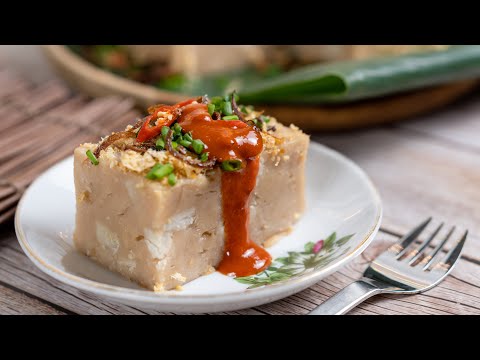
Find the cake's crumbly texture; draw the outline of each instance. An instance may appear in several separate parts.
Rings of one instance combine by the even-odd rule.
[[[77,249],[98,262],[147,288],[159,292],[172,289],[180,289],[182,285],[202,275],[211,273],[223,257],[224,239],[221,199],[221,174],[219,169],[205,170],[188,165],[164,151],[149,150],[143,154],[130,150],[122,150],[112,146],[100,152],[99,165],[94,166],[86,156],[86,151],[95,149],[98,144],[83,144],[74,150],[74,170],[77,206],[74,240]],[[309,137],[294,126],[286,127],[272,119],[268,125],[276,127],[275,131],[261,132],[264,142],[256,188],[251,197],[250,208],[250,232],[252,240],[260,244],[271,245],[278,234],[288,232],[304,210],[304,169]],[[178,182],[173,186],[168,185],[167,180],[155,181],[144,177],[156,163],[172,163]]]

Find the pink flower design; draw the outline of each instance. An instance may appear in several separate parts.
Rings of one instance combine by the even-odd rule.
[[[319,240],[318,243],[317,241],[313,247],[313,252],[314,254],[318,253],[322,249],[324,244],[324,240]]]

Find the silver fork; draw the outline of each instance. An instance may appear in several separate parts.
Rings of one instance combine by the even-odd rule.
[[[442,228],[442,222],[427,239],[412,249],[414,242],[430,222],[431,217],[412,230],[374,259],[363,275],[361,279],[349,285],[309,313],[309,315],[339,315],[344,314],[360,303],[374,295],[382,293],[397,294],[413,294],[425,291],[437,285],[449,274],[460,257],[462,249],[468,234],[468,229],[441,261],[435,263],[437,256],[442,250],[445,244],[453,234],[455,227],[451,228],[446,235],[430,253],[427,249]]]

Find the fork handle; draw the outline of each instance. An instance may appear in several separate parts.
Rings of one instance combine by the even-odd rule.
[[[374,286],[362,280],[359,280],[347,286],[330,298],[328,299],[312,311],[307,315],[341,315],[346,313],[357,305],[361,303],[372,296],[382,292],[380,288]]]

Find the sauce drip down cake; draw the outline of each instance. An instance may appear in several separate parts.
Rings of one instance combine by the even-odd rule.
[[[122,131],[105,137],[97,144],[85,143],[74,150],[74,170],[77,207],[74,240],[77,249],[101,264],[154,291],[169,290],[216,270],[228,276],[249,276],[265,270],[271,264],[271,257],[266,249],[281,235],[289,232],[304,210],[304,169],[309,137],[294,126],[287,127],[249,106],[238,105],[236,94],[210,99],[206,96],[189,100],[173,105],[157,105],[148,109],[149,115]]]

